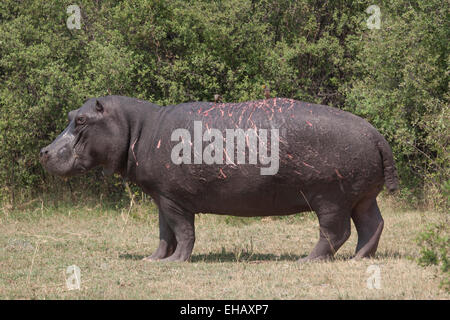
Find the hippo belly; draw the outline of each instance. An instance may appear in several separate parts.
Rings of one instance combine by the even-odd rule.
[[[268,183],[267,185],[261,184],[258,189],[249,188],[247,184],[240,187],[236,187],[234,192],[222,191],[211,188],[211,191],[205,191],[205,196],[197,202],[197,212],[220,214],[225,214],[237,216],[261,216],[284,215],[294,214],[299,212],[308,211],[309,207],[302,194],[296,191],[297,189],[293,188],[288,185],[278,185]]]

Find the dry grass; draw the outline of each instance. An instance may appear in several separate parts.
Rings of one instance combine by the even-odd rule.
[[[197,240],[191,263],[148,263],[140,260],[158,245],[157,217],[154,210],[147,216],[142,207],[136,207],[129,215],[127,210],[118,211],[95,208],[48,209],[41,207],[26,212],[0,213],[0,299],[236,299],[449,299],[449,294],[439,289],[440,276],[437,267],[420,268],[415,261],[419,250],[414,240],[425,224],[439,218],[437,213],[429,212],[393,210],[385,205],[382,209],[385,220],[385,229],[376,258],[359,261],[349,260],[356,245],[356,233],[353,228],[351,239],[339,250],[335,261],[300,265],[295,261],[309,253],[318,238],[318,225],[315,216],[311,213],[283,218],[246,219],[201,214],[196,220]],[[81,270],[81,289],[69,291],[66,286],[66,267],[76,264]],[[381,289],[368,289],[366,283],[368,277],[367,268],[373,264],[379,265],[381,273]]]

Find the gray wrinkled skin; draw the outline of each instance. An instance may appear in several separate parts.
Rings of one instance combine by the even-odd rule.
[[[163,107],[141,100],[118,96],[89,99],[82,107],[69,113],[69,125],[51,144],[40,151],[41,164],[51,173],[62,176],[80,174],[96,166],[102,166],[107,172],[120,174],[138,185],[153,198],[159,209],[160,244],[156,251],[145,260],[184,261],[190,259],[195,239],[194,218],[196,213],[208,213],[250,216],[284,215],[313,210],[317,214],[320,227],[319,241],[310,254],[300,261],[330,259],[350,236],[350,220],[354,222],[358,235],[356,258],[373,256],[376,251],[384,223],[375,199],[385,184],[390,192],[398,188],[398,179],[391,150],[385,139],[366,121],[356,116],[338,109],[282,98],[268,99],[241,103],[195,102]],[[221,131],[238,128],[279,129],[279,169],[275,175],[260,175],[261,164],[194,164],[174,164],[171,160],[171,151],[178,141],[170,141],[174,129],[185,128],[193,135],[193,121],[201,121],[204,128],[215,128]],[[209,142],[203,142],[203,150]]]

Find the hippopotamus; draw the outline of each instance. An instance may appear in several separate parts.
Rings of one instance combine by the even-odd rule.
[[[159,247],[145,261],[185,261],[190,259],[195,241],[194,217],[198,212],[248,217],[289,215],[309,211],[315,211],[319,224],[319,240],[309,255],[303,255],[300,262],[330,259],[350,236],[352,219],[357,231],[358,239],[354,258],[370,257],[375,255],[384,224],[376,198],[385,185],[390,193],[398,188],[398,178],[391,149],[384,137],[370,124],[362,118],[337,108],[285,98],[273,98],[237,103],[207,102],[193,102],[164,106],[133,98],[121,96],[105,96],[88,100],[79,108],[68,113],[68,127],[50,144],[40,150],[40,160],[44,168],[52,174],[66,177],[83,173],[99,165],[109,174],[117,173],[138,186],[153,199],[159,210]]]

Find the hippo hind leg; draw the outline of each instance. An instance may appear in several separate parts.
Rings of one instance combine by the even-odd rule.
[[[352,211],[352,216],[351,216],[356,228],[358,236],[358,240],[356,250],[355,259],[369,257],[373,257],[377,249],[380,237],[384,226],[384,222],[377,204],[377,200],[373,197],[366,198],[359,202],[356,207]]]
[[[351,210],[347,208],[332,204],[328,204],[316,210],[316,213],[318,217],[320,228],[320,234],[318,242],[311,253],[306,257],[299,260],[300,263],[321,260],[327,260],[332,258],[336,252],[345,242],[349,238],[351,231],[351,226],[350,222]]]

